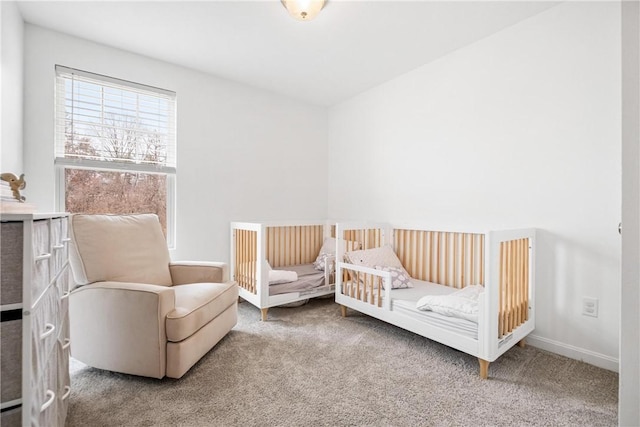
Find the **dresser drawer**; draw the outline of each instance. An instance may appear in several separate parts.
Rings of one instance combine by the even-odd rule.
[[[68,292],[71,281],[68,264],[68,221],[64,214],[3,214],[0,221],[0,239],[2,246],[0,253],[0,297],[1,307],[0,338],[0,381],[1,399],[4,409],[0,415],[0,426],[64,426],[70,393],[69,361],[70,347],[68,307]]]
[[[68,342],[70,338],[69,308],[69,293],[59,298],[58,303],[59,304],[58,311],[59,314],[58,319],[59,327],[58,336],[58,340],[62,343]]]
[[[70,290],[70,285],[71,279],[70,275],[71,273],[68,266],[67,266],[59,273],[57,278],[55,284],[58,294],[60,298],[64,298],[68,297]]]
[[[59,396],[58,391],[59,387],[58,372],[58,354],[55,350],[46,360],[45,369],[36,379],[38,385],[34,391],[31,414],[34,414],[39,423],[30,423],[40,426],[57,426],[58,422]]]
[[[23,264],[23,222],[4,222],[0,224],[0,239],[2,247],[2,251],[0,251],[0,282],[1,286],[0,295],[0,305],[16,304],[22,302]]]
[[[33,221],[33,241],[32,246],[34,261],[32,268],[32,298],[35,301],[49,283],[51,278],[50,273],[50,259],[52,255],[50,251],[49,221],[45,220]]]
[[[21,416],[22,408],[20,407],[15,408],[4,411],[0,414],[0,425],[3,427],[21,427]]]
[[[21,398],[22,375],[22,319],[17,320],[5,321],[0,323],[0,337],[2,337],[2,345],[0,349],[0,376],[1,402],[7,402]]]
[[[44,295],[36,308],[31,315],[31,335],[33,366],[36,377],[44,370],[46,361],[55,350],[56,344],[58,341],[58,335],[60,331],[60,302],[55,287],[51,287]]]
[[[68,257],[68,243],[69,241],[67,231],[67,218],[56,218],[51,220],[51,245],[53,264],[52,276],[55,276],[63,267],[67,261]]]
[[[63,426],[68,410],[69,399],[71,391],[70,382],[69,366],[70,348],[68,344],[59,343],[58,350],[58,391],[57,402],[58,408],[57,410],[58,426]]]

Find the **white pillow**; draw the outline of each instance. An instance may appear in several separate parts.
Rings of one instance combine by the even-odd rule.
[[[478,323],[478,299],[480,294],[484,291],[484,287],[480,285],[471,285],[447,295],[428,295],[419,299],[416,304],[417,309],[425,311],[429,310],[446,316],[455,317],[469,320],[475,323]]]
[[[268,278],[269,284],[279,284],[291,282],[298,280],[298,276],[295,271],[277,270],[269,270],[268,274]]]
[[[378,265],[374,267],[378,270],[386,271],[391,273],[391,289],[409,288],[413,288],[410,275],[408,273],[403,267],[398,267],[380,266]],[[384,290],[384,284],[383,287]]]
[[[322,246],[319,253],[321,254],[325,253],[326,254],[331,254],[335,255],[336,251],[336,239],[332,237],[329,237],[325,238]]]
[[[398,268],[404,268],[390,245],[385,245],[381,247],[364,250],[352,251],[345,253],[345,257],[348,262],[355,265],[373,268],[377,266],[393,267]]]
[[[316,270],[324,271],[326,267],[326,261],[328,257],[335,256],[336,252],[336,240],[332,237],[327,237],[324,241],[319,253],[316,259],[313,264]]]
[[[319,253],[314,263],[315,269],[319,270],[324,271],[326,267],[326,259],[329,257],[336,257],[336,245],[337,247],[336,239],[332,237],[327,237],[324,241]],[[354,248],[359,248],[360,246],[359,242],[349,241],[343,241],[345,251]],[[331,264],[329,268],[332,268]]]

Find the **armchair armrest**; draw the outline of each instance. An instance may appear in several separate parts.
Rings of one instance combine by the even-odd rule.
[[[181,261],[179,262],[173,262],[169,264],[173,285],[207,282],[222,283],[229,281],[229,271],[228,264],[223,262],[205,262]]]
[[[69,296],[71,350],[74,357],[91,366],[131,374],[159,378],[165,377],[166,365],[166,340],[165,323],[167,314],[175,308],[175,292],[172,287],[145,284],[118,282],[97,282],[75,289]]]

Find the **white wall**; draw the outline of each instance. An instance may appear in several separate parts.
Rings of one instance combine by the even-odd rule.
[[[640,257],[640,35],[640,4],[636,2],[621,2],[622,40],[622,152],[622,221],[623,225],[622,242],[622,260],[621,311],[619,405],[618,418],[620,426],[640,425],[640,267],[638,261]]]
[[[551,9],[366,92],[329,110],[329,217],[418,222],[444,228],[489,228],[539,227],[537,253],[537,325],[532,344],[617,370],[620,296],[620,240],[616,229],[621,216],[620,139],[620,5],[615,3],[568,3]],[[598,319],[581,315],[582,296],[599,298],[600,312]]]
[[[54,66],[58,64],[167,89],[177,92],[178,111],[177,128],[178,160],[177,191],[177,246],[173,259],[229,260],[229,222],[233,220],[270,219],[311,219],[326,218],[327,194],[326,110],[184,68],[29,25],[25,26],[25,168],[30,179],[28,197],[42,210],[54,210]]]
[[[18,175],[23,172],[23,38],[23,21],[15,1],[1,1],[0,5],[1,25],[1,45],[0,49],[1,63],[1,74],[0,141],[0,172],[11,172]],[[27,175],[27,182],[31,181]]]

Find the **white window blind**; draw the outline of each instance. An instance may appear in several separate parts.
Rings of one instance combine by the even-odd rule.
[[[55,152],[57,209],[75,213],[104,214],[156,213],[171,248],[175,245],[176,116],[176,96],[174,92],[56,65],[55,98]]]
[[[55,161],[57,165],[97,169],[126,170],[142,172],[176,174],[176,134],[175,125],[176,97],[174,92],[56,65],[56,102]]]

